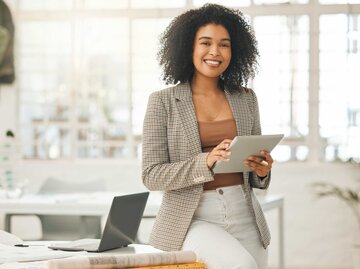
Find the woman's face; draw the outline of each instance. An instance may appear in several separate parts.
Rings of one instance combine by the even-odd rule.
[[[196,34],[194,43],[193,58],[193,62],[196,74],[211,78],[217,78],[226,70],[230,63],[231,57],[231,45],[230,36],[228,32],[224,26],[216,24],[208,24],[199,28]]]

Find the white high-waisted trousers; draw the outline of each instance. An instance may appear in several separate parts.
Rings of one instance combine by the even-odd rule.
[[[263,269],[267,268],[267,250],[264,249],[260,241],[255,221],[246,202],[244,193],[241,185],[234,185],[236,186],[222,187],[215,190],[204,191],[183,244],[183,250],[191,250],[195,252],[199,261],[206,263],[208,269]]]

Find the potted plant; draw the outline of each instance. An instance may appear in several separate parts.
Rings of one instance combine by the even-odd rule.
[[[314,187],[316,195],[320,198],[332,196],[337,198],[344,202],[345,204],[349,206],[355,217],[358,225],[358,239],[360,234],[360,187],[356,189],[349,188],[345,187],[341,187],[330,183],[314,183]],[[360,243],[353,244],[353,261],[355,269],[360,269]]]
[[[4,196],[7,198],[17,198],[22,195],[26,180],[19,178],[18,173],[16,173],[16,164],[18,160],[18,146],[15,139],[15,135],[13,131],[7,129],[5,136],[4,143],[1,139],[0,148],[0,196]]]

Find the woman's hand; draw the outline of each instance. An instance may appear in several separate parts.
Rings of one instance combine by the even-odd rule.
[[[213,149],[208,155],[207,158],[207,164],[209,168],[212,168],[216,162],[216,161],[220,160],[227,161],[229,160],[230,152],[227,151],[230,144],[232,140],[228,139],[224,139],[222,142],[215,147]]]
[[[266,177],[270,171],[272,167],[273,160],[271,156],[268,152],[264,151],[259,152],[262,155],[258,156],[253,155],[248,157],[244,162],[247,166],[253,170],[260,177]]]

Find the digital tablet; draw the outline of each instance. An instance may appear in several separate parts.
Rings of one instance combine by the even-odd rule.
[[[268,152],[271,152],[275,146],[279,143],[284,136],[283,134],[275,134],[273,135],[263,135],[241,136],[236,136],[232,141],[229,147],[229,151],[231,152],[230,159],[229,161],[217,161],[212,169],[215,174],[222,173],[248,172],[252,170],[242,162],[252,155],[260,156],[260,151],[264,150]]]

